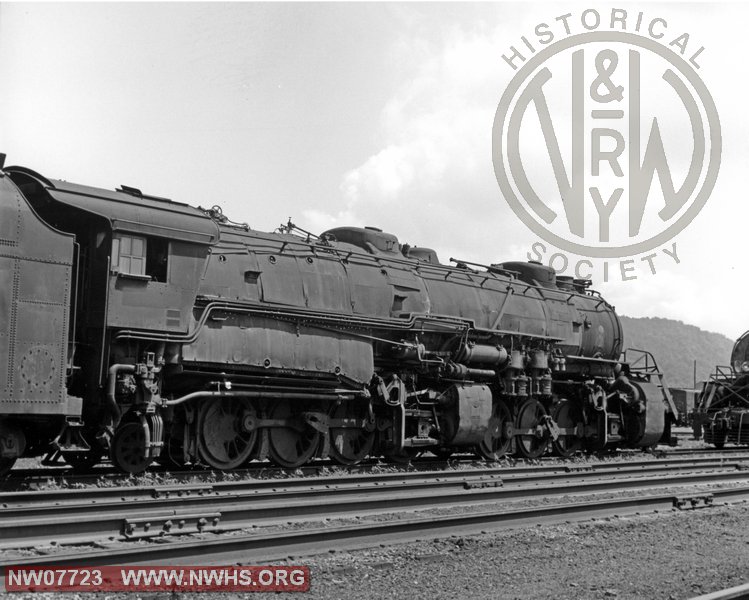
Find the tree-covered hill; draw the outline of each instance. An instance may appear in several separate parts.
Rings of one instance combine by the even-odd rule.
[[[695,326],[686,324],[680,321],[662,318],[643,318],[621,317],[624,333],[624,348],[636,348],[650,351],[655,357],[659,367],[664,374],[668,385],[672,387],[693,387],[693,362],[697,360],[697,381],[704,380],[714,371],[716,365],[728,365],[734,341],[721,334],[705,331]]]

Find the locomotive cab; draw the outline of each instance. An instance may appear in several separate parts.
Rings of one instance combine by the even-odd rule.
[[[199,210],[164,199],[144,195],[133,188],[124,187],[114,192],[47,179],[25,168],[9,166],[5,173],[21,192],[38,221],[68,239],[70,260],[68,279],[49,286],[65,296],[59,307],[65,314],[65,366],[59,369],[67,377],[61,385],[74,397],[82,398],[75,415],[91,425],[82,432],[63,432],[59,449],[72,461],[87,451],[105,431],[95,424],[109,421],[110,433],[121,411],[106,396],[111,364],[121,362],[134,365],[142,360],[144,348],[136,344],[120,344],[112,337],[122,328],[185,333],[193,319],[192,310],[210,246],[218,239],[218,225]],[[53,247],[53,234],[46,232],[33,241],[35,247]],[[33,279],[40,281],[51,276],[39,271]],[[59,323],[48,327],[50,331],[62,331]],[[64,258],[65,252],[58,249],[55,254]],[[30,233],[30,225],[24,222],[25,231]]]

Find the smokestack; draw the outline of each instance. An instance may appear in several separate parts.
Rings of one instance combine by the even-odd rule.
[[[6,154],[2,153],[0,153],[0,168],[1,170],[4,166],[4,163],[6,158]]]

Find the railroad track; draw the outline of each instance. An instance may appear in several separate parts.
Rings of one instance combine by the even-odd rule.
[[[186,468],[171,468],[155,465],[142,475],[132,475],[124,474],[106,463],[98,466],[86,472],[78,472],[67,466],[44,467],[28,469],[14,469],[4,480],[0,480],[0,491],[24,487],[29,488],[36,486],[49,484],[82,485],[124,482],[150,477],[167,477],[176,481],[191,480],[197,477],[203,477],[212,479],[249,477],[258,478],[286,478],[291,475],[312,476],[322,475],[332,472],[355,473],[382,472],[383,469],[414,470],[430,471],[450,468],[456,464],[487,464],[472,454],[455,456],[447,460],[441,460],[431,457],[416,458],[405,464],[386,463],[378,459],[369,459],[353,466],[343,466],[330,460],[318,460],[293,470],[277,467],[270,463],[258,463],[248,467],[224,472],[200,467]]]
[[[323,476],[331,471],[346,473],[381,473],[383,469],[397,468],[401,471],[422,471],[449,470],[456,465],[485,464],[472,454],[456,455],[447,461],[426,457],[414,459],[406,465],[394,465],[375,459],[367,460],[358,465],[346,467],[328,460],[320,460],[292,471],[264,463],[230,471],[226,473],[202,468],[174,469],[158,466],[153,467],[145,477],[163,477],[175,482],[190,481],[200,478],[213,481],[224,478],[287,478],[291,475],[308,477]],[[68,487],[92,485],[115,485],[139,480],[141,476],[130,476],[117,471],[111,466],[104,464],[86,473],[80,473],[67,466],[26,469],[15,469],[4,480],[0,480],[0,492],[18,489],[33,489],[50,485]],[[749,459],[749,448],[727,448],[721,450],[711,448],[707,449],[673,449],[652,451],[653,456],[661,459],[683,456],[711,456],[734,460]],[[507,462],[490,465],[494,469],[518,468],[512,458]],[[620,452],[620,456],[635,457],[642,452],[625,450]],[[542,461],[553,461],[552,465],[559,465],[558,459],[546,456]]]
[[[289,477],[286,471],[283,478],[252,478],[221,481],[192,481],[188,483],[162,484],[157,482],[119,487],[67,488],[56,488],[34,491],[0,491],[0,517],[3,509],[15,506],[29,506],[39,504],[54,504],[58,506],[68,503],[98,503],[105,500],[135,500],[162,497],[166,498],[208,493],[215,490],[228,492],[247,490],[256,491],[301,488],[342,488],[364,484],[386,484],[390,482],[404,482],[428,479],[441,486],[447,481],[506,476],[512,478],[523,476],[529,482],[535,477],[545,478],[570,473],[579,473],[578,477],[588,477],[609,472],[623,472],[640,473],[689,468],[701,468],[706,469],[720,467],[740,468],[744,463],[749,469],[749,454],[736,457],[709,457],[657,459],[621,462],[573,463],[503,467],[487,465],[468,469],[450,469],[431,471],[421,469],[386,473],[366,471],[360,472],[350,472],[346,475],[322,475],[306,477]],[[240,474],[251,476],[257,473],[249,472]]]
[[[190,486],[159,486],[0,493],[0,548],[15,548],[54,544],[88,543],[92,541],[162,539],[175,535],[221,533],[294,521],[370,515],[451,506],[475,505],[522,500],[673,486],[749,483],[749,464],[704,458],[632,463],[598,463],[576,467],[523,467],[501,472],[490,468],[476,470],[353,475],[345,478],[332,478],[238,481]]]
[[[110,564],[133,565],[156,564],[167,560],[171,565],[193,564],[198,557],[202,564],[230,564],[240,561],[245,564],[275,561],[328,552],[353,549],[455,535],[464,536],[507,528],[640,514],[651,512],[691,509],[710,506],[717,502],[727,503],[749,500],[749,485],[726,489],[717,489],[710,493],[682,496],[662,494],[569,504],[562,504],[524,509],[496,510],[451,516],[431,517],[417,517],[392,521],[267,533],[229,535],[216,538],[167,541],[157,544],[140,544],[64,553],[65,566],[94,566]],[[11,566],[46,566],[60,564],[60,555],[50,555],[0,560],[0,568]]]

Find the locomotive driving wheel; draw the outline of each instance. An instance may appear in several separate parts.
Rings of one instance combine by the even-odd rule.
[[[279,466],[289,468],[296,468],[306,463],[316,454],[320,441],[320,432],[308,424],[304,418],[304,412],[311,407],[302,403],[292,405],[289,401],[279,401],[272,406],[270,413],[270,420],[283,422],[283,425],[277,424],[268,429],[269,455],[272,461]]]
[[[581,408],[573,404],[570,400],[562,399],[555,407],[553,413],[553,418],[560,430],[566,430],[566,432],[561,431],[557,439],[552,442],[552,447],[556,455],[567,458],[572,456],[582,448],[584,440],[577,435],[577,429],[579,424],[583,421]]]
[[[544,425],[547,413],[542,404],[532,398],[525,401],[519,408],[515,423],[515,427],[519,432],[516,438],[517,451],[521,456],[532,459],[540,457],[547,450],[549,439],[548,433]]]
[[[241,397],[221,397],[205,403],[200,407],[198,426],[198,448],[201,459],[211,467],[221,470],[229,470],[239,467],[250,459],[255,447],[258,436],[257,421],[257,411],[251,400]]]
[[[112,440],[110,453],[112,461],[117,468],[128,473],[140,473],[146,470],[152,461],[151,457],[146,457],[146,436],[142,425],[137,422],[127,422],[118,427]]]
[[[375,430],[373,416],[370,423],[369,405],[359,402],[342,402],[334,405],[328,416],[333,420],[350,420],[352,425],[357,421],[363,422],[364,426],[335,427],[331,425],[329,429],[329,436],[330,444],[329,455],[331,459],[343,465],[355,465],[371,453],[375,438]]]
[[[510,424],[512,419],[509,410],[504,402],[500,400],[494,403],[492,415],[489,421],[489,426],[486,434],[484,438],[477,447],[478,454],[483,458],[490,461],[496,461],[505,456],[509,449],[511,444],[512,438],[508,433],[508,424]]]

